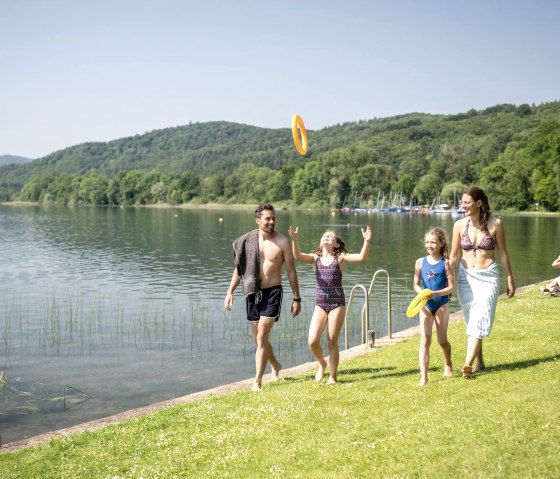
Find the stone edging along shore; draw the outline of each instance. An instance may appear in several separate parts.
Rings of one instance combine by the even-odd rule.
[[[43,443],[55,438],[64,438],[80,432],[97,430],[103,427],[119,422],[143,416],[170,407],[203,399],[211,395],[224,395],[232,392],[252,388],[253,377],[241,381],[190,394],[173,399],[160,402],[147,406],[133,409],[107,417],[83,423],[63,429],[42,434],[0,446],[0,453],[13,452],[28,447]],[[396,344],[404,340],[420,334],[419,326],[415,326],[393,334],[391,339],[387,336],[375,340],[373,349],[363,345],[356,346],[340,352],[340,361],[348,360],[357,356],[363,355],[384,347]],[[288,376],[307,373],[316,369],[317,363],[313,361],[282,370],[282,376]],[[450,323],[463,319],[462,310],[450,314]],[[530,286],[517,288],[518,293],[531,287]],[[264,376],[265,381],[272,380],[271,374]],[[504,298],[505,294],[499,297]]]

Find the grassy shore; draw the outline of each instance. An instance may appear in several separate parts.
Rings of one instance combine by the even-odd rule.
[[[266,383],[262,392],[240,391],[162,410],[153,414],[14,452],[0,455],[0,478],[152,478],[201,477],[258,478],[262,477],[319,478],[393,477],[482,478],[560,478],[560,326],[558,322],[560,299],[542,296],[536,287],[531,287],[510,300],[500,300],[494,332],[483,344],[487,368],[469,380],[461,378],[459,372],[465,352],[464,326],[460,321],[451,325],[450,332],[456,376],[444,380],[442,354],[434,337],[429,384],[417,388],[419,378],[417,361],[418,337],[412,338],[394,346],[377,349],[341,364],[339,375],[340,384],[335,386],[315,383],[311,374],[286,378],[278,383]]]

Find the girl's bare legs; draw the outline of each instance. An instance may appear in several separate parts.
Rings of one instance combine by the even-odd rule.
[[[423,308],[420,313],[420,331],[421,333],[419,351],[420,381],[418,386],[424,386],[428,381],[429,352],[432,338],[432,331],[434,319],[433,315],[425,308]]]
[[[444,377],[452,377],[451,345],[448,340],[447,335],[449,319],[449,313],[448,304],[446,304],[437,311],[435,316],[436,328],[438,342],[443,352],[444,358]]]
[[[320,381],[324,376],[327,365],[320,343],[321,336],[327,324],[328,317],[325,311],[318,306],[315,306],[314,312],[311,320],[308,338],[308,343],[311,350],[319,362],[319,366],[315,377],[316,381]]]
[[[339,351],[338,342],[341,329],[344,322],[346,310],[345,306],[340,306],[329,313],[327,327],[327,336],[329,352],[329,362],[330,376],[327,384],[333,384],[337,383],[337,372],[339,361]]]

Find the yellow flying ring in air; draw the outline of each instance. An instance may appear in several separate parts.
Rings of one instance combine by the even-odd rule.
[[[406,313],[407,317],[411,318],[419,313],[425,305],[428,300],[428,298],[432,293],[431,289],[425,289],[419,293],[412,301],[408,307]]]
[[[308,149],[308,140],[306,130],[302,118],[298,114],[294,114],[292,118],[292,133],[295,146],[299,154],[303,156],[307,153]],[[300,133],[301,135],[301,141],[300,138]]]

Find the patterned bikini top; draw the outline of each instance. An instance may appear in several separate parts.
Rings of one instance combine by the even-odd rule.
[[[473,250],[473,253],[476,257],[476,250],[493,250],[496,248],[494,239],[492,235],[487,228],[485,228],[484,235],[480,242],[476,245],[472,243],[468,232],[470,221],[470,217],[467,221],[466,227],[461,237],[461,248],[466,251]]]

